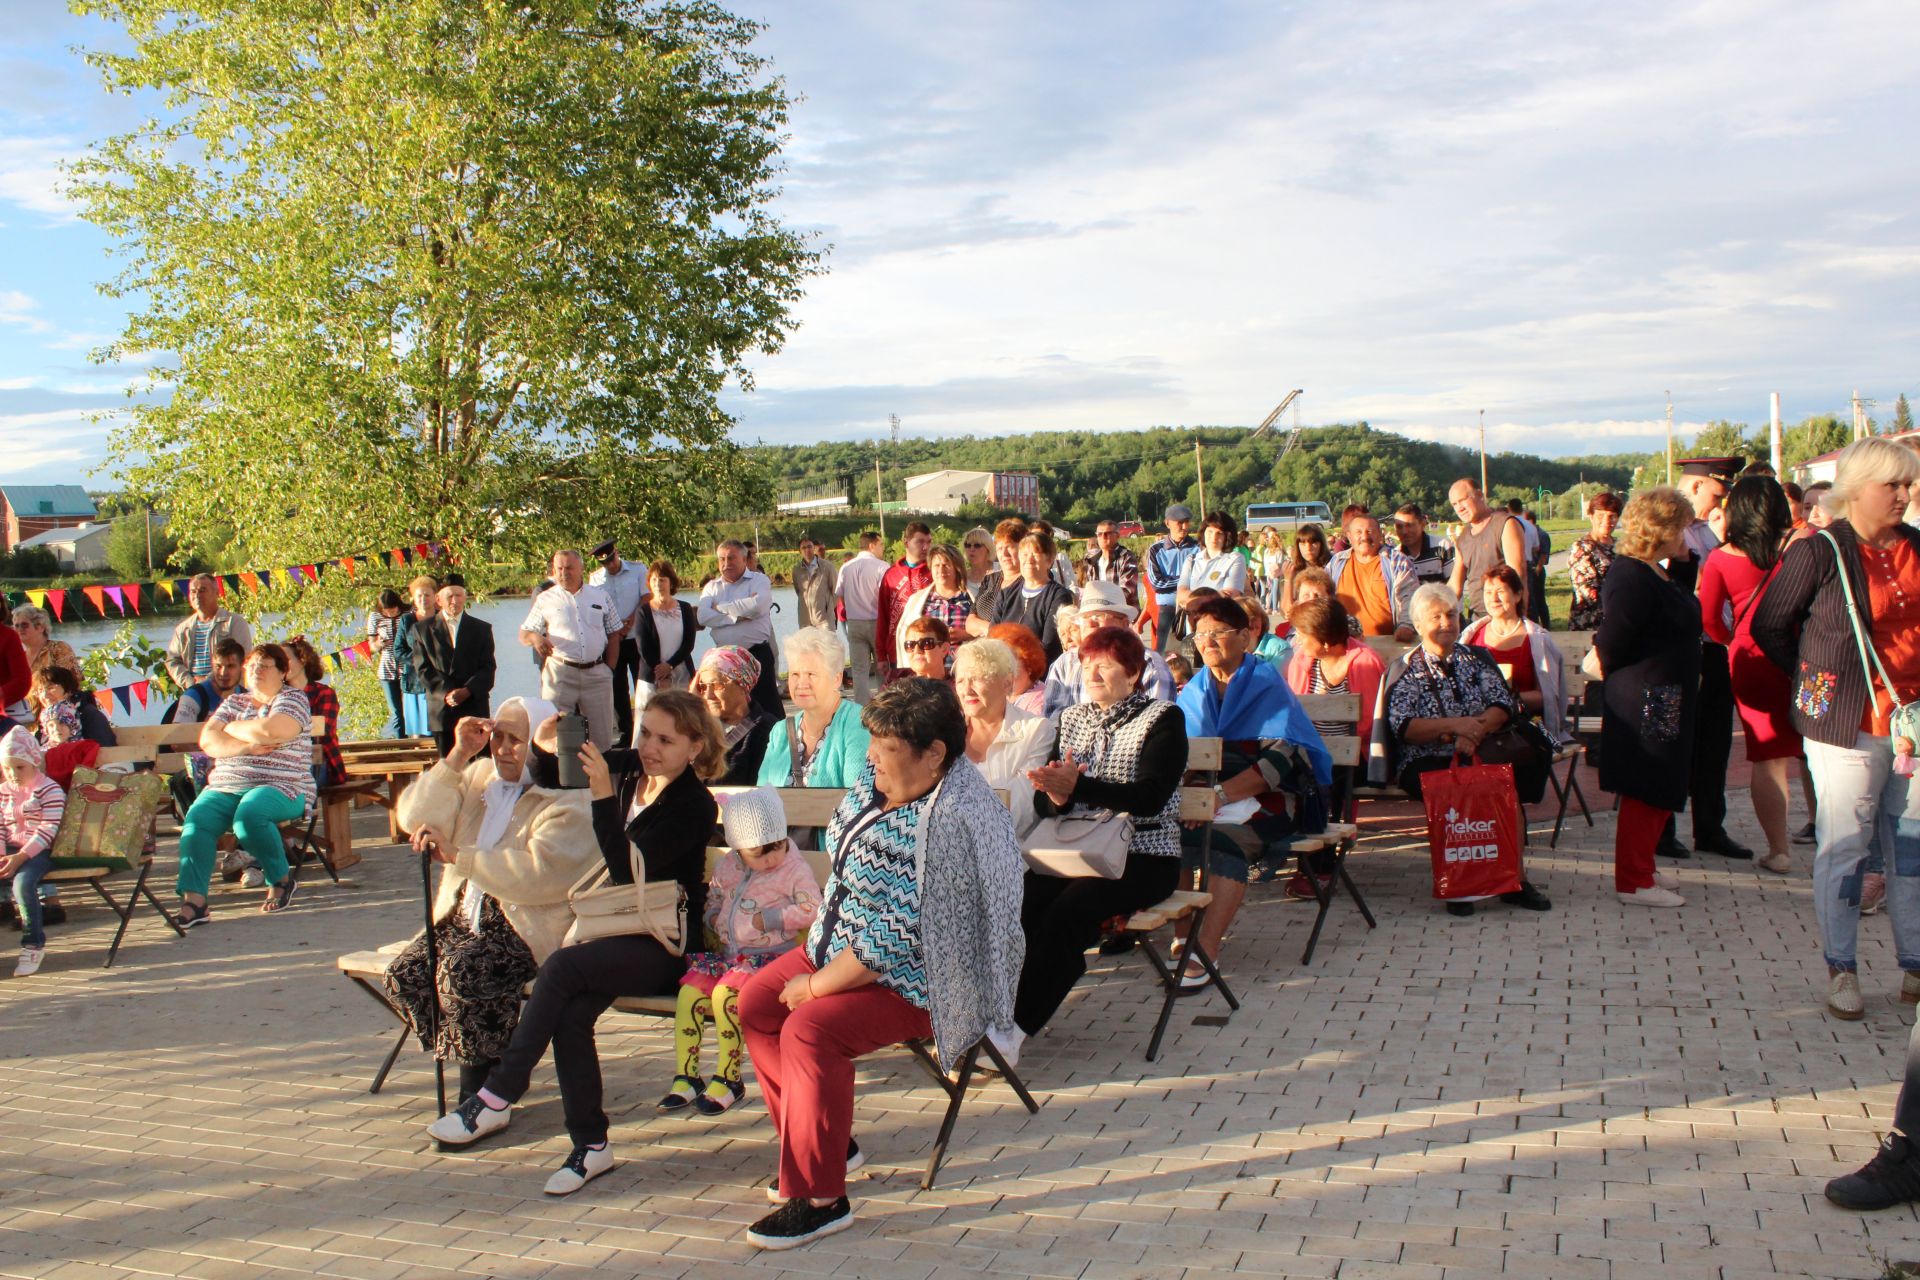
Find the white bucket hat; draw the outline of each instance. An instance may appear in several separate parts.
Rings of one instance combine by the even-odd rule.
[[[758,787],[727,798],[722,808],[723,829],[728,846],[733,849],[757,848],[788,839],[787,823],[783,804],[777,792],[771,788]]]
[[[1123,591],[1119,585],[1098,579],[1091,580],[1081,587],[1079,597],[1079,609],[1082,614],[1090,612],[1108,612],[1121,614],[1131,623],[1138,615],[1138,609],[1126,602]]]

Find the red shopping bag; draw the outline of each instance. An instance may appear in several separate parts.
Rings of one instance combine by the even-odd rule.
[[[1442,900],[1487,896],[1517,891],[1521,888],[1521,840],[1518,798],[1511,766],[1473,763],[1462,768],[1457,757],[1451,768],[1425,773],[1420,781],[1429,825],[1434,897]]]

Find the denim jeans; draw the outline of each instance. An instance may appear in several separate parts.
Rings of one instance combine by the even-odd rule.
[[[1814,889],[1816,914],[1826,961],[1833,970],[1857,972],[1856,948],[1863,873],[1874,844],[1884,858],[1887,875],[1887,904],[1900,968],[1920,973],[1920,789],[1919,780],[1894,774],[1891,738],[1861,734],[1849,749],[1809,740],[1804,744],[1816,795]]]
[[[28,860],[12,876],[13,895],[24,924],[22,946],[27,947],[43,947],[45,943],[40,882],[51,868],[51,850],[46,850]]]
[[[386,738],[398,738],[404,736],[405,716],[405,696],[399,678],[381,680],[389,711],[388,719],[383,727],[382,736]]]

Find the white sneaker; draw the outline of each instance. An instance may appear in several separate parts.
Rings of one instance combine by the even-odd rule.
[[[241,881],[244,888],[258,888],[265,886],[265,879],[263,870],[257,866],[251,866],[244,871]]]
[[[1652,907],[1671,908],[1684,906],[1686,900],[1680,895],[1668,889],[1656,885],[1642,888],[1630,893],[1616,893],[1617,898],[1624,904]]]
[[[997,1028],[990,1028],[987,1037],[1009,1067],[1017,1066],[1021,1049],[1027,1034],[1015,1024],[1004,1030]],[[987,1058],[985,1065],[992,1066],[991,1059]]]
[[[429,1128],[430,1135],[443,1145],[457,1147],[469,1145],[507,1127],[511,1113],[511,1107],[495,1109],[488,1106],[476,1093],[454,1110],[440,1117]]]
[[[1860,992],[1857,974],[1848,971],[1831,975],[1827,1008],[1835,1017],[1851,1021],[1864,1018],[1864,1002]]]
[[[1663,890],[1677,891],[1681,885],[1678,877],[1667,872],[1656,871],[1654,875],[1655,886]]]
[[[17,978],[31,976],[39,970],[45,953],[45,947],[22,947],[13,975]]]
[[[615,1163],[609,1142],[597,1148],[576,1146],[562,1167],[551,1176],[545,1185],[545,1193],[554,1196],[569,1195],[583,1188],[588,1182],[613,1168]]]

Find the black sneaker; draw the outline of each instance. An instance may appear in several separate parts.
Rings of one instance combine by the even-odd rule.
[[[1550,899],[1530,883],[1523,880],[1521,890],[1500,895],[1501,902],[1534,911],[1549,911],[1552,905]]]
[[[855,1140],[849,1139],[846,1171],[850,1174],[864,1165],[865,1159]],[[768,1201],[777,1205],[785,1203],[785,1198],[780,1195],[780,1176],[777,1172],[767,1186]]]
[[[853,1217],[848,1199],[844,1195],[825,1207],[816,1207],[806,1198],[792,1199],[753,1225],[747,1232],[748,1241],[760,1248],[770,1250],[790,1249],[841,1231],[852,1225]]]
[[[1860,1171],[1831,1180],[1825,1188],[1826,1197],[1837,1206],[1853,1210],[1880,1210],[1920,1199],[1920,1154],[1906,1136],[1890,1132],[1874,1157]]]
[[[1793,844],[1810,845],[1816,842],[1814,823],[1810,821],[1802,827],[1793,832],[1790,838]]]

